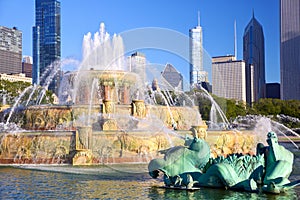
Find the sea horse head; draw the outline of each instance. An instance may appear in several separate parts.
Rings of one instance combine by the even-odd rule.
[[[195,151],[199,151],[201,150],[203,146],[203,142],[204,142],[203,140],[196,137],[194,137],[194,138],[189,146],[189,149]]]
[[[210,156],[210,148],[208,144],[205,140],[200,139],[196,137],[195,136],[188,148],[190,150],[194,152],[195,152],[194,158],[197,160],[196,162],[197,167],[201,169],[202,168],[204,167],[209,160]]]
[[[266,140],[270,147],[271,146],[278,145],[278,138],[275,132],[269,132],[267,135],[267,140]]]

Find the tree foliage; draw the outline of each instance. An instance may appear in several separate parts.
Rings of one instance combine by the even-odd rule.
[[[0,105],[5,104],[7,104],[11,106],[15,103],[18,98],[25,89],[31,86],[31,84],[29,83],[19,81],[17,82],[13,82],[6,80],[0,80]],[[28,105],[33,104],[37,104],[38,99],[41,94],[41,92],[45,92],[45,94],[41,101],[42,104],[46,104],[53,103],[53,101],[52,92],[47,90],[43,91],[43,88],[39,87],[37,87],[35,92],[31,95],[32,90],[28,90],[28,92],[24,94],[23,98],[21,99],[20,100],[20,104],[28,102]],[[30,96],[30,101],[29,101],[28,100]]]
[[[254,102],[252,106],[244,102],[231,99],[227,99],[219,97],[212,95],[214,99],[218,104],[229,120],[234,119],[238,116],[253,115],[271,115],[275,116],[281,114],[293,117],[300,119],[300,100],[289,100],[271,99],[267,98]],[[197,95],[197,99],[196,99],[201,115],[204,120],[209,120],[210,114],[211,105],[211,101],[207,98],[202,95]]]
[[[7,80],[0,80],[0,104],[2,105],[3,103],[6,104],[12,105],[15,101],[17,97],[21,94],[24,89],[30,86],[30,83],[20,82],[22,81],[15,82],[11,82]]]
[[[275,115],[282,114],[287,115],[293,117],[300,118],[300,101],[298,100],[288,100],[270,99],[260,99],[259,101],[254,103],[253,106],[253,107],[257,113],[257,114],[266,115]]]

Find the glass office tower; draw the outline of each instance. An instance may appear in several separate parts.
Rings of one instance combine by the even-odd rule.
[[[202,27],[199,25],[189,30],[190,44],[190,83],[191,85],[196,84],[201,81],[200,72],[203,71],[203,56],[202,37]]]
[[[61,41],[60,2],[57,0],[35,0],[35,25],[33,28],[33,70],[32,74],[33,78],[33,83],[36,84],[44,85],[46,80],[45,79],[47,71],[47,67],[55,61],[59,61],[61,56]],[[57,92],[59,86],[60,74],[59,66],[55,65],[55,69],[49,70],[49,75],[53,73],[53,78],[51,78],[51,83],[48,89],[54,91],[52,92]]]
[[[300,100],[300,0],[280,0],[280,65],[281,87],[280,91],[281,93],[281,99],[288,100],[293,99]]]
[[[203,47],[202,28],[200,25],[200,14],[198,11],[198,22],[197,26],[189,30],[189,51],[190,79],[190,86],[194,87],[195,86],[202,83],[208,83],[208,72],[203,69],[206,69],[211,68],[211,58],[204,51]]]
[[[244,31],[243,42],[243,60],[245,61],[246,71],[246,100],[250,105],[254,102],[259,100],[261,98],[265,98],[266,94],[265,71],[265,57],[264,38],[263,29],[260,23],[254,18],[254,12],[252,18],[246,27]]]
[[[190,86],[194,86],[203,82],[208,82],[208,72],[204,71],[204,52],[203,45],[202,32],[202,28],[200,25],[200,14],[198,11],[198,22],[197,26],[189,30],[189,35],[190,39],[189,42],[190,72]],[[209,62],[209,65],[211,65],[211,62]]]

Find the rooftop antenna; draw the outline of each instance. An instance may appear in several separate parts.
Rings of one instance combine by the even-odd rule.
[[[200,26],[200,11],[198,11],[198,26]]]
[[[237,60],[237,45],[236,30],[236,19],[234,22],[234,55]]]

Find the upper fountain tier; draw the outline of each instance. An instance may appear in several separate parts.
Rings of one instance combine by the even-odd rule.
[[[81,69],[86,70],[92,68],[96,70],[116,70],[127,71],[126,68],[124,56],[124,48],[123,41],[120,35],[115,34],[111,37],[105,30],[105,24],[101,22],[99,31],[96,32],[92,39],[92,35],[90,32],[84,35],[82,48],[83,51],[82,56],[83,56],[81,65]]]

